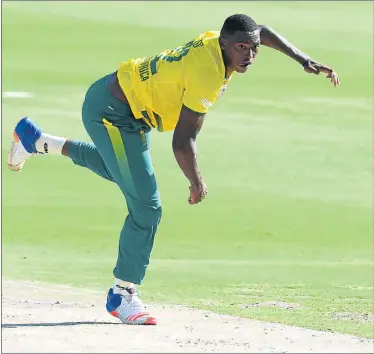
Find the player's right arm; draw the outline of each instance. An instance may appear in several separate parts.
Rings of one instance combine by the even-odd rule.
[[[173,151],[178,164],[190,183],[190,196],[189,200],[190,204],[195,204],[200,202],[204,198],[207,193],[207,188],[203,181],[200,171],[197,164],[197,153],[196,138],[203,124],[205,113],[199,113],[183,105],[178,122],[174,131],[172,143]]]
[[[213,104],[218,99],[223,83],[222,73],[208,61],[206,65],[199,65],[193,64],[186,67],[184,74],[184,90],[180,115],[174,132],[172,145],[175,157],[180,167],[190,183],[190,196],[189,200],[190,204],[194,204],[198,203],[204,198],[207,193],[207,188],[204,182],[197,164],[197,155],[196,138],[202,127],[205,115]]]

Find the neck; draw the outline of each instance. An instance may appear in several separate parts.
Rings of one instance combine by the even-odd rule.
[[[231,75],[233,71],[230,65],[230,62],[227,56],[226,55],[225,51],[221,48],[222,57],[223,61],[223,63],[225,66],[225,77],[227,77]]]
[[[224,51],[224,50],[221,49],[222,55],[223,60],[225,68],[225,77],[227,77],[231,75],[233,71],[230,65],[229,66],[229,61]]]

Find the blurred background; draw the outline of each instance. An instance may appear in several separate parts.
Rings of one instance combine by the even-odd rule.
[[[151,152],[162,199],[164,214],[157,236],[150,266],[141,290],[146,302],[177,303],[241,316],[372,337],[373,263],[373,2],[346,2],[160,2],[77,2],[3,2],[2,7],[2,202],[3,208],[2,261],[4,277],[64,284],[96,289],[104,294],[113,281],[112,272],[116,259],[119,233],[127,212],[123,197],[117,187],[62,157],[38,156],[27,162],[21,174],[7,170],[6,157],[14,126],[21,117],[28,115],[48,133],[88,141],[81,119],[81,105],[86,89],[97,79],[117,69],[120,61],[148,55],[184,44],[202,32],[220,29],[226,17],[235,13],[246,13],[259,23],[269,25],[314,59],[333,67],[341,77],[341,86],[335,89],[325,77],[306,75],[300,65],[278,52],[263,47],[248,74],[234,77],[222,99],[211,109],[198,140],[199,164],[209,189],[209,196],[202,204],[192,207],[187,202],[189,184],[176,164],[171,147],[172,132],[153,132]],[[302,308],[296,311],[249,305],[267,301],[281,301],[300,304]],[[338,321],[333,314],[343,312],[354,313],[370,320]]]

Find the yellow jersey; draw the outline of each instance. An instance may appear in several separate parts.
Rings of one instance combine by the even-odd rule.
[[[168,49],[151,57],[132,59],[121,63],[117,73],[119,83],[129,102],[132,111],[136,119],[142,119],[152,128],[156,128],[160,131],[166,131],[174,129],[178,121],[182,105],[186,106],[192,110],[201,113],[206,113],[213,104],[223,93],[230,78],[225,76],[225,67],[218,39],[219,32],[206,32],[186,44],[175,49]]]

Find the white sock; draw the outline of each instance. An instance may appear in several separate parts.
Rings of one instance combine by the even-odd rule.
[[[114,284],[113,287],[113,293],[116,294],[120,294],[122,289],[120,288],[133,288],[135,287],[134,283],[128,282],[115,278]],[[118,284],[118,288],[117,286]]]
[[[39,153],[48,154],[61,154],[63,145],[66,141],[66,138],[54,136],[48,134],[42,133],[40,138],[36,141],[35,146],[36,144],[36,149]]]

